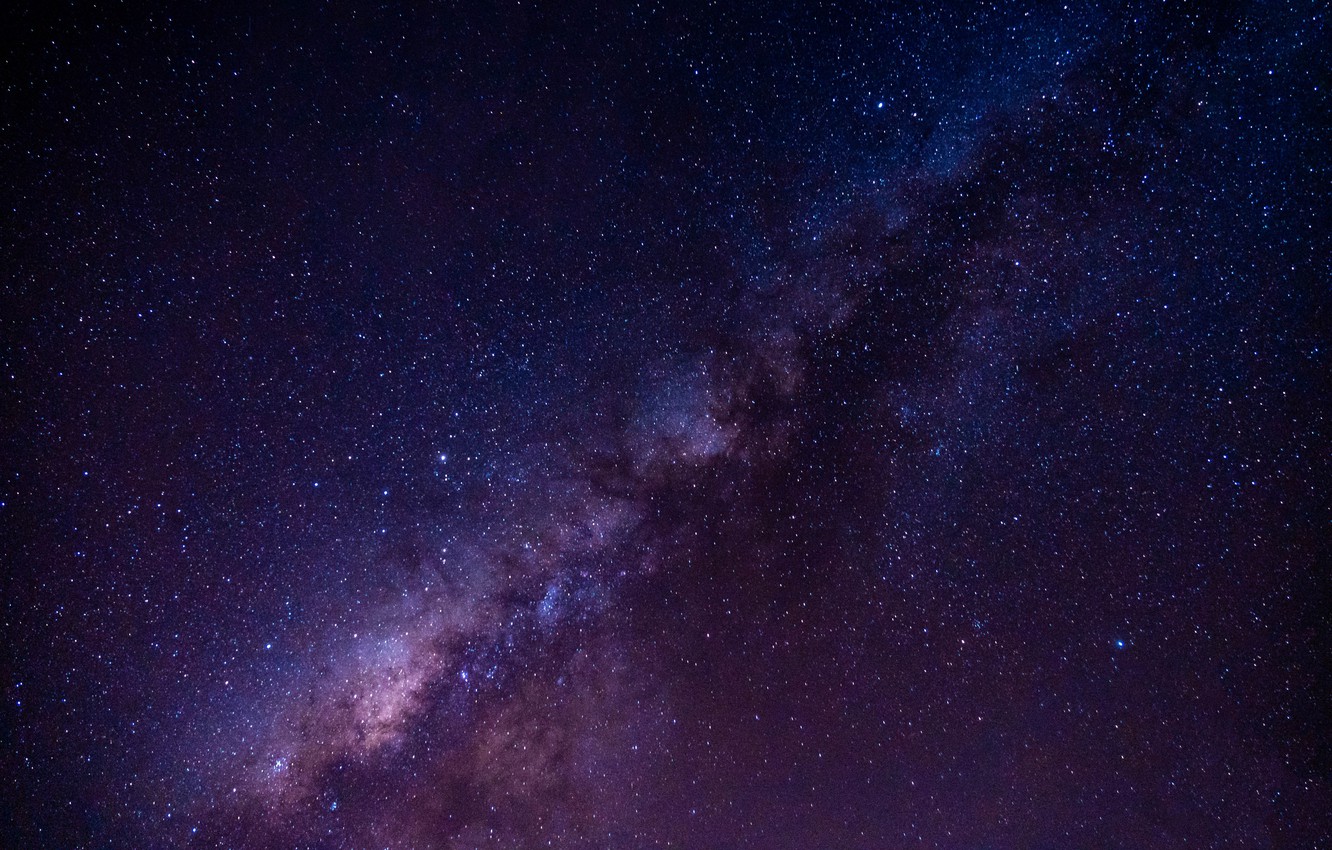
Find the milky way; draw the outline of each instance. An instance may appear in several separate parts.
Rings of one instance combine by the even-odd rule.
[[[1327,21],[1319,4],[896,6],[626,4],[344,8],[46,9],[10,12],[4,67],[4,489],[3,828],[7,846],[115,848],[814,848],[1313,847],[1332,840],[1327,564]]]

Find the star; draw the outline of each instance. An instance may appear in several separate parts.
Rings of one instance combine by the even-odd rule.
[[[203,6],[15,16],[6,60],[4,385],[5,753],[6,847],[790,847],[1317,846],[1332,829],[1324,705],[1316,675],[1325,665],[1326,350],[1324,96],[1308,79],[1327,59],[1307,9],[1265,4],[996,6],[946,2],[851,13],[821,3],[634,5],[582,15],[555,4],[422,6],[389,1],[369,20],[338,10],[253,4],[228,15]]]

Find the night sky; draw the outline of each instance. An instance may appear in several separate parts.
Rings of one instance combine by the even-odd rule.
[[[0,845],[17,848],[665,848],[800,850],[1332,847],[1332,708],[1328,400],[1332,278],[1328,9],[1320,2],[1165,4],[517,3],[101,5],[19,4],[4,13],[0,69],[1,554]]]

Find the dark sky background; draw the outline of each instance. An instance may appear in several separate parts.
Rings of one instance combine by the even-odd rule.
[[[1329,33],[1324,4],[1128,4],[562,3],[27,5],[6,8],[0,57],[3,631],[0,827],[10,848],[1044,848],[1315,847],[1332,840],[1328,557]]]

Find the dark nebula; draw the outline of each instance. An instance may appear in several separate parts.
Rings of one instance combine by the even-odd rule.
[[[21,3],[5,11],[0,154],[3,188],[3,688],[0,807],[5,848],[1014,848],[1332,847],[1332,701],[1329,697],[1329,136],[1328,10],[1322,3],[857,4],[819,3],[134,4]]]

